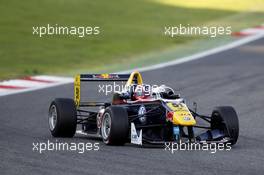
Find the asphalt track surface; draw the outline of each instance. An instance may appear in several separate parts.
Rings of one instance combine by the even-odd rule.
[[[49,133],[47,121],[47,111],[50,101],[55,97],[72,97],[73,85],[66,85],[30,92],[0,97],[0,161],[0,174],[54,174],[58,175],[73,174],[263,174],[264,170],[264,105],[264,38],[245,45],[201,59],[153,71],[144,72],[142,77],[150,83],[167,84],[175,88],[189,101],[196,101],[198,105],[198,112],[206,114],[210,114],[214,106],[225,105],[230,105],[235,107],[238,113],[240,122],[240,135],[237,145],[229,151],[219,151],[213,154],[208,151],[177,151],[172,154],[162,148],[141,148],[128,144],[124,146],[106,146],[99,140],[88,138],[84,136],[77,136],[72,139],[58,139],[59,142],[99,142],[100,147],[99,151],[87,151],[82,154],[72,151],[47,151],[41,154],[32,150],[32,143],[39,142],[56,141]]]

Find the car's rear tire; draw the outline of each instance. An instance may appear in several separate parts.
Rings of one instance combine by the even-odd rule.
[[[129,127],[128,120],[128,116],[127,112],[123,107],[115,106],[111,106],[106,109],[103,115],[101,131],[101,133],[104,143],[108,145],[122,145],[126,143],[128,136],[128,131]]]
[[[230,142],[233,146],[237,142],[239,134],[239,122],[237,114],[234,108],[230,106],[220,106],[222,107],[217,107],[213,110],[211,118],[211,128],[214,129],[219,129],[223,131],[224,131],[225,135],[231,138]]]
[[[57,137],[72,137],[75,135],[77,123],[77,116],[76,107],[74,102],[72,99],[60,98],[56,98],[51,104],[49,110],[49,126],[52,136]]]

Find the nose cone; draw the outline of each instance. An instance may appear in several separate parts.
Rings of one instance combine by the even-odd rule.
[[[174,105],[171,103],[169,103],[167,104],[169,108],[173,111],[173,124],[177,125],[188,126],[192,126],[196,124],[196,120],[194,118],[186,105],[187,104],[182,103],[178,105]]]
[[[194,118],[191,114],[189,111],[189,113],[181,112],[174,112],[173,119],[173,124],[177,125],[188,126],[192,126],[196,124],[196,122]]]

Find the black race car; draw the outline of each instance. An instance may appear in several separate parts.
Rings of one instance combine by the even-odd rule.
[[[191,142],[198,143],[207,142],[236,144],[239,133],[239,124],[237,114],[233,107],[227,106],[216,107],[212,112],[211,116],[205,116],[196,113],[196,110],[191,110],[180,96],[174,93],[173,89],[164,85],[152,87],[148,85],[143,84],[142,75],[138,72],[134,72],[130,74],[83,74],[75,76],[74,89],[74,99],[56,98],[51,104],[49,108],[49,123],[51,134],[55,137],[73,137],[76,132],[77,125],[80,125],[81,130],[79,132],[91,135],[95,135],[101,137],[105,144],[110,145],[122,145],[129,142],[140,145],[145,143],[158,144],[168,142]],[[126,81],[126,87],[124,91],[114,93],[112,101],[106,102],[93,102],[81,101],[80,84],[86,81]],[[203,126],[197,124],[198,119],[205,121],[209,125]],[[200,128],[205,131],[196,135],[194,128]],[[87,109],[92,107],[97,107],[96,111]]]

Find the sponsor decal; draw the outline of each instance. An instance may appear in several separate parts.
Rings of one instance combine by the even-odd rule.
[[[98,75],[93,75],[93,78],[97,78],[108,79],[115,79],[116,77],[116,79],[120,77],[118,75],[106,74],[100,74]]]
[[[183,119],[185,121],[190,121],[192,119],[188,116],[184,116]]]
[[[141,105],[138,112],[138,116],[142,116],[140,117],[139,118],[140,122],[145,123],[146,121],[146,117],[143,115],[146,114],[146,109],[144,105]]]
[[[133,123],[131,123],[131,143],[133,144],[142,145],[142,128],[139,132],[139,136],[135,127],[135,124]]]

